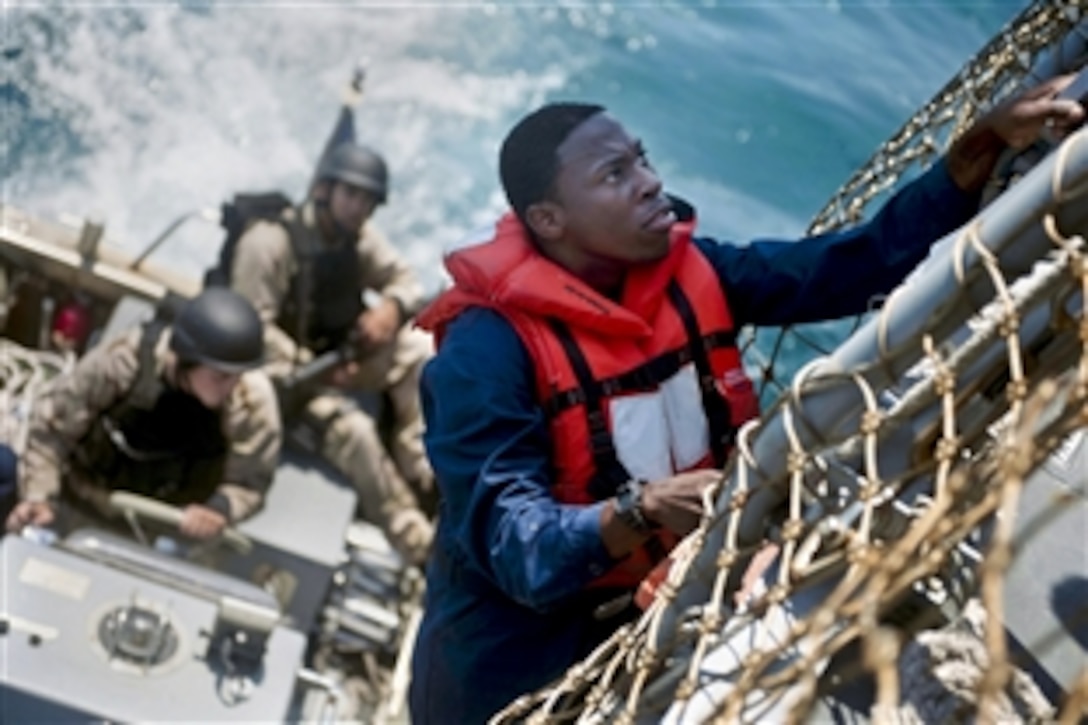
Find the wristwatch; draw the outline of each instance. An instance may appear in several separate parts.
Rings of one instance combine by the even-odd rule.
[[[631,479],[621,485],[617,491],[614,513],[628,527],[641,534],[649,534],[657,527],[646,517],[642,508],[642,496],[646,482],[639,479]]]

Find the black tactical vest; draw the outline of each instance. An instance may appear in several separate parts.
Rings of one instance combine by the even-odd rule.
[[[298,343],[318,354],[339,346],[346,339],[363,307],[358,254],[354,244],[343,241],[334,248],[321,244],[313,233],[295,222],[284,224],[298,263],[298,272],[291,281],[291,288],[277,324]]]
[[[165,383],[155,371],[155,347],[165,325],[159,321],[146,324],[139,345],[137,378],[127,395],[98,417],[76,447],[75,462],[82,473],[107,489],[131,491],[175,505],[205,502],[222,481],[228,447],[220,411],[209,410],[195,397]]]

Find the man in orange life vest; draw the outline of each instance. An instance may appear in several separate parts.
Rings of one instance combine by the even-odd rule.
[[[989,112],[933,169],[895,195],[870,222],[852,230],[795,241],[759,241],[743,247],[694,238],[692,208],[667,196],[639,141],[599,106],[567,103],[544,106],[520,121],[505,139],[500,154],[500,175],[513,212],[500,219],[489,238],[450,254],[445,262],[456,284],[420,315],[419,323],[437,333],[440,350],[424,371],[422,387],[427,447],[442,495],[438,534],[428,572],[426,609],[414,652],[411,705],[413,723],[483,721],[517,696],[548,684],[633,614],[630,607],[616,606],[677,540],[698,525],[703,490],[717,480],[737,427],[757,412],[757,402],[742,366],[733,333],[743,324],[778,325],[847,316],[865,310],[872,296],[889,290],[926,256],[930,244],[962,224],[978,209],[979,193],[1005,144],[1031,142],[1047,118],[1071,123],[1084,115],[1079,105],[1052,100],[1057,88],[1050,84]]]

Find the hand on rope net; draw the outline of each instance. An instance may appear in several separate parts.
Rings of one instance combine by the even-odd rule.
[[[707,722],[795,722],[807,719],[826,690],[831,662],[858,647],[853,666],[871,676],[875,690],[869,713],[877,720],[927,721],[941,711],[993,721],[1021,718],[1078,721],[1088,700],[1088,674],[1063,683],[1065,698],[1049,703],[1020,672],[1007,644],[1005,594],[1010,567],[1069,500],[1053,499],[1018,528],[1020,506],[1045,461],[1088,426],[1088,243],[1088,130],[1081,130],[964,228],[946,237],[910,279],[845,344],[799,371],[790,388],[760,420],[746,424],[719,486],[707,496],[702,524],[673,552],[671,569],[639,620],[624,626],[552,686],[511,703],[493,722]],[[956,633],[977,656],[953,702],[922,702],[913,662],[934,657],[933,634],[917,635],[936,621],[962,621]],[[753,556],[771,545],[778,553],[753,590],[738,598]],[[1023,644],[1041,658],[1071,635],[1060,631]],[[1082,470],[1071,494],[1085,495]]]
[[[834,193],[829,201],[814,217],[806,232],[816,234],[839,230],[863,221],[870,210],[909,180],[932,165],[985,111],[1024,90],[1084,67],[1088,57],[1088,21],[1082,18],[1081,4],[1072,0],[1045,0],[1031,4],[964,65],[958,73],[908,120]],[[744,350],[747,359],[758,371],[761,399],[766,400],[783,392],[797,369],[781,358],[782,348],[810,350],[812,354],[825,355],[862,323],[860,317],[856,321],[789,327],[759,335],[749,332]],[[1045,143],[1004,156],[990,185],[983,193],[983,204],[988,203],[1054,147],[1054,143]]]

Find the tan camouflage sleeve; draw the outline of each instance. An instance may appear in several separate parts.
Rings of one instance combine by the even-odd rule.
[[[290,372],[296,360],[304,363],[313,357],[307,350],[301,351],[293,339],[275,324],[290,289],[293,262],[288,233],[279,223],[258,221],[237,242],[231,269],[231,287],[252,302],[265,325],[266,371],[272,377],[283,377]]]
[[[396,300],[405,314],[405,320],[415,316],[423,306],[424,296],[422,285],[415,271],[396,250],[385,235],[372,223],[367,223],[357,246],[362,273],[362,286],[366,289],[371,289],[385,297]]]
[[[138,350],[141,328],[136,328],[90,351],[78,362],[70,373],[59,376],[50,382],[38,399],[32,412],[21,484],[21,496],[26,500],[46,500],[60,493],[61,478],[76,444],[89,429],[94,419],[123,397],[135,381],[138,365]]]
[[[238,521],[255,513],[261,506],[278,464],[282,438],[282,429],[274,390],[271,381],[262,370],[246,372],[230,398],[226,415],[225,432],[231,444],[224,472],[224,481],[216,492],[228,500],[231,521]]]

